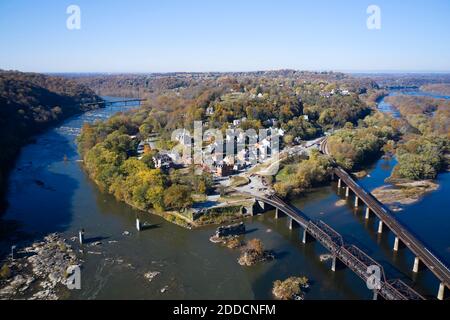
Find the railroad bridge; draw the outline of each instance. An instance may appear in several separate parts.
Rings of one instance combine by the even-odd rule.
[[[421,263],[425,266],[439,279],[440,283],[437,296],[440,301],[444,299],[445,288],[449,288],[450,282],[450,271],[446,264],[442,261],[425,246],[418,238],[396,219],[390,211],[369,192],[356,182],[346,171],[339,167],[332,169],[338,180],[338,188],[345,188],[345,195],[348,199],[353,192],[354,198],[354,206],[358,207],[365,204],[365,219],[370,219],[371,214],[375,214],[379,218],[378,229],[380,235],[387,227],[395,236],[393,250],[398,251],[401,245],[407,246],[415,256],[413,268],[412,269],[414,273],[419,273]]]
[[[98,106],[105,107],[112,106],[119,103],[124,104],[125,106],[129,103],[138,103],[139,105],[144,101],[146,101],[146,99],[136,98],[131,98],[129,99],[124,99],[112,101],[108,101],[104,100],[97,102],[82,103],[81,106],[86,107],[98,105]]]
[[[302,241],[305,245],[311,239],[315,239],[332,254],[332,263],[331,270],[336,272],[336,265],[338,260],[350,269],[366,283],[370,282],[370,277],[372,276],[371,269],[378,267],[380,271],[380,277],[376,286],[372,289],[375,300],[379,296],[387,300],[424,300],[424,297],[400,280],[387,280],[384,273],[383,267],[360,249],[354,245],[346,244],[342,236],[322,221],[315,221],[311,220],[302,212],[298,209],[289,205],[279,197],[273,195],[266,197],[253,196],[263,209],[267,209],[266,205],[275,208],[275,217],[278,218],[282,212],[289,217],[289,228],[292,229],[296,224],[303,228],[303,234]]]
[[[416,236],[397,220],[391,212],[369,192],[355,181],[350,174],[335,163],[335,167],[333,170],[333,177],[337,177],[337,181],[338,188],[345,188],[345,195],[348,199],[353,191],[354,197],[354,206],[358,207],[365,204],[365,219],[369,220],[372,212],[379,218],[378,233],[382,234],[384,229],[388,228],[395,236],[393,250],[398,251],[400,246],[403,245],[409,248],[415,256],[413,268],[412,269],[414,273],[418,273],[420,269],[421,264],[425,265],[440,281],[437,298],[440,300],[444,299],[446,288],[450,288],[450,268],[434,254]],[[328,144],[326,137],[320,144],[320,151],[325,154],[329,155]]]

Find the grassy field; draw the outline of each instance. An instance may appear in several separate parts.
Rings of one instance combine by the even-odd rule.
[[[232,178],[231,176],[230,186],[233,187],[240,187],[246,185],[250,183],[250,181],[248,178],[240,176],[233,176]]]
[[[285,165],[278,173],[276,176],[276,181],[285,182],[289,181],[289,179],[291,179],[293,174],[295,174],[296,169],[297,165],[295,164],[288,164],[290,165]]]

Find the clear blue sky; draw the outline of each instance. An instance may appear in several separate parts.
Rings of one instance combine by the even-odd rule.
[[[340,0],[127,0],[0,0],[0,68],[42,72],[158,72],[181,71],[243,71],[288,68],[307,70],[372,71],[450,71],[450,0],[444,0]],[[70,31],[66,27],[66,7],[76,3],[81,9],[81,30]],[[367,6],[375,4],[381,8],[381,30],[367,30]]]

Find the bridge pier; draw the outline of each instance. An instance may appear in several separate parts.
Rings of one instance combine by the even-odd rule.
[[[355,205],[354,203],[355,208],[358,208],[359,206],[359,200],[358,196],[355,196]]]
[[[400,250],[399,249],[402,244],[402,243],[398,236],[396,236],[395,239],[394,244],[394,248],[392,249],[396,252]]]
[[[366,208],[365,219],[368,220],[370,219],[370,208],[368,207]]]
[[[445,285],[444,283],[440,283],[439,288],[437,299],[442,301],[443,299],[444,301],[445,295]]]
[[[337,261],[335,260],[337,260],[336,256],[333,256],[331,268],[331,269],[334,273],[336,270],[336,265]]]
[[[414,273],[418,273],[420,268],[420,261],[419,257],[415,257],[414,263],[413,270]]]
[[[137,231],[141,231],[141,223],[139,219],[140,218],[136,218],[136,227]]]
[[[264,212],[266,208],[265,207],[265,203],[262,201],[257,201],[259,205],[260,209],[261,207],[262,212]]]
[[[293,220],[290,216],[288,219],[288,222],[289,230],[292,230],[293,228],[294,221]]]
[[[339,178],[338,181],[338,188],[340,189],[342,186],[342,179]]]
[[[383,221],[380,220],[378,228],[378,234],[382,234],[383,232]]]
[[[84,241],[84,229],[81,229],[79,232],[79,241],[80,245],[83,245]]]
[[[350,193],[350,189],[347,185],[346,189],[346,193],[345,194],[346,198],[348,198]]]
[[[314,239],[311,235],[310,236],[306,230],[305,228],[303,231],[302,242],[303,244],[307,244],[309,241],[310,240]]]
[[[376,301],[378,300],[378,292],[379,291],[375,290],[373,292],[373,300]]]
[[[279,219],[279,210],[280,209],[276,208],[275,213],[275,219]]]
[[[241,210],[241,214],[245,215],[254,216],[254,205],[250,205],[252,206],[243,206]]]

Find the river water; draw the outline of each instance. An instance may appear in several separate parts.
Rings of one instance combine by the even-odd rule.
[[[277,260],[249,268],[237,264],[238,252],[211,243],[207,240],[216,228],[211,227],[190,231],[171,224],[156,216],[135,210],[107,195],[101,193],[88,178],[82,168],[76,148],[75,139],[83,123],[106,118],[129,107],[119,106],[92,111],[68,120],[60,126],[37,137],[35,144],[25,146],[10,177],[7,212],[0,219],[0,253],[5,256],[11,246],[25,240],[34,240],[52,232],[60,232],[68,239],[74,237],[81,228],[85,229],[88,244],[83,252],[82,290],[68,292],[68,298],[75,299],[272,299],[271,290],[273,281],[295,275],[306,275],[312,282],[305,299],[370,299],[372,295],[363,282],[349,270],[343,269],[331,273],[329,262],[320,262],[319,255],[327,252],[316,243],[301,245],[299,229],[288,230],[286,218],[274,219],[274,211],[246,220],[247,239],[260,238],[267,248],[275,252]],[[380,237],[376,233],[376,220],[364,221],[362,212],[353,209],[350,199],[346,206],[336,206],[336,202],[343,198],[334,185],[315,190],[294,203],[312,218],[321,219],[341,233],[347,241],[356,244],[381,263],[389,277],[402,278],[426,295],[434,296],[437,291],[437,281],[430,272],[425,271],[414,277],[411,272],[413,257],[405,249],[396,254],[392,252],[393,235],[386,233]],[[450,262],[450,219],[447,215],[449,204],[450,175],[446,173],[438,177],[442,188],[407,208],[397,216],[441,257]],[[369,176],[360,182],[369,189],[380,186],[389,175],[395,160],[381,160],[373,166]],[[154,227],[139,233],[134,229],[136,216]],[[150,282],[143,276],[148,272],[161,272]],[[101,245],[93,246],[99,240]]]

